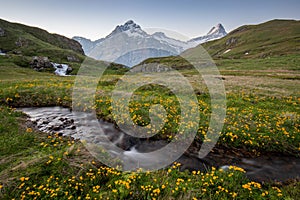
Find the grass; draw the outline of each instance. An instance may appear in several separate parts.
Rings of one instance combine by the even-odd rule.
[[[299,111],[297,107],[299,103],[299,97],[295,96],[295,83],[289,96],[275,96],[271,95],[262,96],[261,92],[267,93],[263,91],[257,91],[259,88],[252,88],[245,93],[246,89],[239,91],[239,88],[234,88],[227,95],[227,113],[225,125],[220,140],[220,144],[224,143],[228,146],[243,148],[260,150],[275,151],[292,154],[299,151]],[[2,102],[15,107],[34,106],[45,106],[58,105],[71,107],[71,95],[74,77],[59,77],[52,75],[47,75],[37,72],[33,72],[37,76],[41,74],[41,78],[21,79],[13,80],[7,79],[2,81],[1,98]],[[131,117],[135,116],[134,120],[137,124],[144,125],[149,124],[148,112],[150,105],[160,103],[171,113],[167,119],[168,123],[160,131],[156,130],[162,138],[172,138],[178,129],[177,122],[180,118],[180,109],[175,96],[167,90],[162,93],[162,89],[146,87],[136,91],[136,95],[132,99],[130,106],[132,111]],[[116,84],[116,79],[119,75],[108,74],[105,81],[100,83],[99,88],[102,92],[96,95],[96,106],[98,115],[112,121],[110,93],[112,89],[112,84]],[[197,95],[201,113],[200,129],[198,131],[198,137],[203,138],[208,127],[208,118],[210,114],[209,97],[204,89],[202,94]],[[250,79],[249,82],[258,79]],[[242,119],[239,113],[243,113]],[[290,82],[290,80],[285,80],[285,82]]]
[[[180,172],[178,168],[180,164],[175,164],[169,168],[149,173],[129,173],[106,167],[94,160],[80,142],[64,137],[37,132],[30,124],[26,124],[25,116],[9,107],[38,106],[47,106],[58,105],[71,107],[71,97],[75,76],[60,77],[47,73],[37,72],[30,69],[17,66],[8,58],[0,57],[0,164],[0,197],[6,199],[34,199],[46,199],[51,197],[55,199],[83,198],[88,199],[100,198],[121,199],[271,199],[297,199],[300,189],[299,182],[295,181],[285,186],[279,183],[255,183],[245,177],[242,169],[232,167],[228,172],[212,168],[207,172]],[[244,60],[240,59],[234,60],[229,59],[216,60],[223,77],[227,95],[227,112],[225,125],[217,145],[243,149],[249,152],[261,153],[274,152],[298,156],[300,151],[300,112],[299,108],[300,94],[298,89],[299,81],[299,68],[298,64],[299,56],[295,55],[291,55],[284,57],[276,57],[269,59]],[[159,138],[170,139],[176,137],[177,126],[180,110],[177,99],[172,92],[157,85],[147,85],[136,90],[130,102],[131,113],[130,118],[138,124],[145,125],[149,123],[149,111],[150,105],[158,103],[162,104],[169,114],[165,126],[160,130],[156,130]],[[127,70],[117,65],[111,65],[99,83],[95,101],[98,116],[112,121],[111,102],[111,93],[116,83]],[[196,139],[200,141],[204,139],[208,125],[211,108],[209,104],[210,98],[206,87],[194,70],[186,69],[181,69],[181,73],[188,79],[196,92],[199,106],[201,119]]]
[[[243,174],[245,170],[233,166],[227,171],[211,168],[207,173],[198,171],[189,172],[187,171],[183,172],[179,171],[180,163],[175,163],[170,167],[163,170],[152,172],[121,172],[112,168],[106,167],[95,161],[93,159],[79,142],[68,138],[57,135],[47,135],[44,133],[35,132],[33,129],[19,124],[26,119],[24,115],[5,106],[1,106],[1,114],[0,137],[2,142],[1,146],[0,181],[0,194],[2,199],[46,199],[50,198],[57,199],[144,199],[252,199],[282,199],[286,197],[296,198],[298,193],[294,190],[300,185],[297,182],[283,187],[279,184],[262,184],[248,180]]]

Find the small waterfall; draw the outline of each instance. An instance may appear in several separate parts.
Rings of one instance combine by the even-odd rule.
[[[55,69],[55,72],[53,72],[57,75],[62,76],[69,76],[67,75],[69,67],[67,64],[51,63]]]

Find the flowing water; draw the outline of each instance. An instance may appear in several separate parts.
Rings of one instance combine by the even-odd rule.
[[[121,131],[112,123],[101,120],[94,121],[89,119],[85,113],[77,114],[76,116],[82,123],[79,128],[74,116],[72,112],[68,108],[56,107],[42,107],[40,108],[22,108],[20,110],[30,116],[30,119],[40,131],[48,133],[58,133],[65,136],[70,136],[76,139],[87,139],[104,146],[110,143],[118,147],[121,151],[116,150],[109,152],[113,154],[120,154],[126,161],[126,167],[129,169],[136,166],[131,165],[132,161],[138,160],[145,164],[139,167],[147,166],[154,162],[160,162],[164,157],[148,157],[145,153],[154,151],[163,147],[169,143],[163,140],[152,140],[135,138],[126,134]],[[182,164],[181,169],[196,170],[205,171],[208,167],[213,166],[219,167],[226,169],[229,165],[233,165],[241,167],[246,170],[246,174],[250,179],[258,181],[283,181],[300,177],[300,158],[275,155],[271,154],[253,158],[245,157],[240,154],[227,153],[226,151],[220,149],[209,154],[203,159],[197,158],[197,152],[187,151],[176,161]],[[102,129],[102,134],[99,134],[99,130],[92,130],[92,123],[98,123]],[[86,131],[91,134],[86,135]]]
[[[55,72],[53,72],[57,75],[62,76],[69,76],[67,75],[69,66],[66,64],[51,63],[55,69]]]

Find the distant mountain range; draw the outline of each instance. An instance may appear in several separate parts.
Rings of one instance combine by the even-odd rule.
[[[76,37],[77,42],[64,36],[50,33],[45,30],[36,27],[32,27],[17,23],[13,23],[0,19],[0,60],[19,66],[26,67],[30,67],[36,56],[40,61],[47,58],[49,62],[67,64],[74,69],[72,74],[76,74],[82,62],[86,57],[83,54],[93,55],[120,63],[125,63],[129,66],[139,64],[141,60],[144,63],[154,62],[159,63],[180,69],[189,67],[187,63],[183,62],[176,56],[165,57],[171,55],[176,55],[183,51],[193,51],[198,49],[204,47],[213,59],[241,59],[266,58],[287,55],[299,55],[300,47],[300,20],[273,20],[255,25],[244,25],[239,27],[222,37],[226,32],[222,26],[218,25],[211,29],[206,36],[195,38],[189,41],[185,42],[177,40],[167,37],[164,33],[159,33],[149,34],[142,30],[140,26],[131,21],[116,27],[114,31],[106,37],[95,41],[92,41],[84,38]],[[113,64],[113,67],[123,69],[121,65]],[[202,43],[200,47],[190,48],[199,43]]]
[[[142,29],[140,25],[136,24],[133,20],[128,20],[125,24],[116,26],[116,28],[106,37],[94,41],[78,36],[72,38],[81,44],[86,55],[99,60],[103,60],[122,64],[131,67],[138,64],[142,61],[148,58],[159,57],[164,57],[174,55],[178,55],[185,50],[196,46],[202,43],[223,37],[227,34],[223,26],[219,24],[211,29],[206,35],[192,39],[186,42],[174,39],[167,36],[162,32],[156,32],[152,34],[148,34]]]

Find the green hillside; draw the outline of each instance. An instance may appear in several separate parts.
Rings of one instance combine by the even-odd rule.
[[[261,24],[255,25],[248,25],[242,26],[236,29],[231,32],[226,36],[221,39],[213,41],[208,42],[202,45],[210,54],[214,58],[264,58],[268,57],[286,55],[295,54],[299,54],[300,50],[300,20],[273,20]]]
[[[86,57],[80,44],[74,40],[58,34],[52,34],[42,29],[21,24],[13,23],[0,19],[0,52],[5,53],[5,55],[0,55],[0,70],[4,72],[9,67],[14,67],[12,69],[16,69],[15,67],[29,67],[34,57],[38,56],[41,57],[47,57],[52,62],[62,63],[67,64],[72,67],[73,70],[71,74],[76,74],[83,61]],[[106,73],[123,73],[128,70],[122,65],[114,63],[111,63]],[[55,69],[50,68],[52,69],[47,70],[51,72]]]
[[[191,58],[198,55],[202,50],[202,48],[206,49],[209,54],[215,62],[221,72],[228,74],[228,70],[295,70],[299,70],[300,54],[300,21],[290,20],[273,20],[257,25],[245,25],[238,28],[229,33],[228,35],[220,39],[208,42],[200,45],[194,48],[189,49],[182,53],[182,56]],[[169,56],[171,57],[157,58],[150,58],[142,62],[142,64],[156,63],[179,70],[189,70],[192,66],[180,56]]]
[[[0,37],[1,44],[1,48],[5,51],[17,50],[15,49],[21,45],[15,43],[22,42],[27,45],[28,48],[31,44],[34,47],[43,47],[43,45],[38,43],[48,43],[48,46],[55,46],[64,49],[68,50],[72,50],[80,54],[84,54],[80,44],[76,41],[60,35],[56,34],[51,34],[44,30],[39,28],[27,26],[22,24],[15,23],[11,23],[0,19],[0,27],[5,31],[4,36]],[[26,50],[24,53],[28,53]]]
[[[71,62],[77,63],[81,62],[84,58],[84,53],[81,46],[78,42],[63,36],[56,34],[51,34],[46,31],[39,28],[27,26],[23,24],[13,23],[0,19],[0,50],[9,56],[1,56],[0,61],[9,64],[13,63],[19,66],[28,66],[33,56],[43,56],[48,57],[50,61],[62,63]]]

